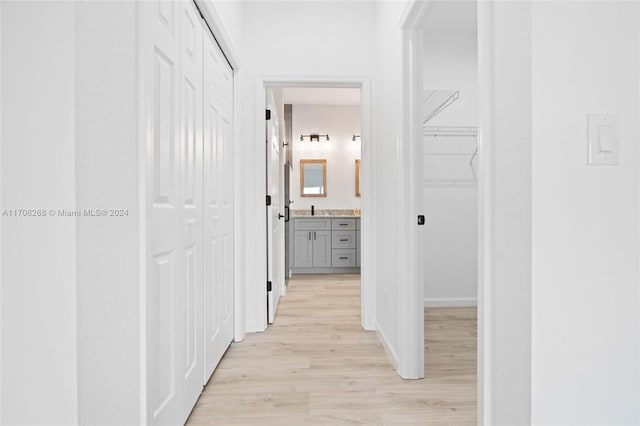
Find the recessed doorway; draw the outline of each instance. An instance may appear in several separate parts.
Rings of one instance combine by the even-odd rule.
[[[361,217],[363,209],[363,188],[361,172],[363,137],[361,87],[319,87],[283,85],[267,85],[265,89],[267,150],[265,154],[268,207],[266,216],[267,240],[267,310],[269,323],[276,321],[279,299],[286,294],[288,280],[294,274],[360,274],[363,252]]]

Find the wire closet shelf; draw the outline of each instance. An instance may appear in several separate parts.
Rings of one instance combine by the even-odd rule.
[[[476,127],[444,127],[424,126],[424,183],[428,186],[477,186],[477,153],[478,149],[477,138],[478,132]]]

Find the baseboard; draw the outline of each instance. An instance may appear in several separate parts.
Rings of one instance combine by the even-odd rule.
[[[398,357],[396,352],[394,348],[390,344],[386,334],[377,321],[375,325],[376,327],[376,333],[384,348],[393,366],[396,371],[398,370]]]
[[[424,298],[424,307],[471,307],[477,306],[477,298]]]

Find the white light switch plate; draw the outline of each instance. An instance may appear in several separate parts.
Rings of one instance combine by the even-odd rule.
[[[619,165],[619,125],[618,114],[588,114],[588,165]]]

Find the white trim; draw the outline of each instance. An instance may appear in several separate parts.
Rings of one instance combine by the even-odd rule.
[[[492,208],[493,191],[490,184],[493,180],[493,157],[491,144],[493,128],[493,80],[494,76],[493,63],[494,46],[493,33],[493,2],[478,2],[478,86],[479,98],[478,169],[478,289],[478,310],[477,314],[478,326],[477,351],[477,425],[489,425],[493,423],[492,376],[492,344],[493,336],[491,331],[493,326],[492,309],[492,247],[493,243]]]
[[[401,184],[400,205],[399,241],[403,242],[399,246],[399,313],[398,374],[405,379],[418,379],[424,377],[424,300],[423,269],[421,265],[422,253],[423,228],[417,225],[416,218],[422,208],[423,189],[422,168],[422,95],[422,81],[423,77],[422,66],[422,30],[418,28],[403,29],[402,54],[403,67],[402,84],[403,88],[402,115],[402,132],[398,150],[398,155]]]
[[[424,307],[473,307],[477,306],[477,298],[424,298]]]
[[[407,3],[399,20],[399,27],[404,29],[419,28],[421,19],[427,14],[432,6],[433,2],[432,0],[412,0]]]
[[[280,76],[257,76],[255,82],[254,96],[255,101],[254,110],[254,134],[252,147],[262,146],[264,142],[263,130],[265,125],[264,113],[265,105],[265,88],[269,86],[286,87],[296,87],[359,88],[361,92],[361,109],[362,139],[361,166],[363,194],[361,198],[362,207],[361,222],[363,244],[361,270],[361,325],[366,330],[375,330],[375,287],[376,289],[374,256],[376,242],[374,229],[375,217],[374,203],[375,193],[373,162],[374,151],[370,142],[372,133],[371,106],[371,85],[369,77],[353,76],[318,76],[282,75]],[[267,328],[266,314],[266,289],[264,284],[266,280],[266,268],[259,268],[256,279],[246,281],[253,291],[247,291],[247,297],[253,297],[256,310],[253,314],[258,316],[254,321],[247,321],[249,331],[263,331]],[[266,254],[263,249],[266,244],[266,223],[259,219],[255,233],[252,237],[252,245],[247,247],[247,258],[253,260],[254,265],[266,265]],[[255,177],[252,188],[265,188],[264,164],[266,160],[264,149],[253,149]],[[263,202],[264,193],[260,190],[255,198]]]
[[[361,144],[361,184],[362,188],[361,207],[364,213],[361,217],[361,323],[364,330],[376,330],[376,264],[375,260],[376,236],[374,223],[376,223],[374,206],[376,197],[375,184],[376,175],[373,171],[375,153],[372,142],[372,108],[371,85],[370,80],[367,78],[362,80],[361,87],[361,141],[365,142]]]
[[[246,225],[239,217],[239,212],[246,211],[244,204],[246,200],[244,188],[244,170],[246,164],[243,146],[238,142],[244,139],[242,134],[243,124],[238,117],[242,117],[241,94],[240,71],[233,68],[233,125],[234,165],[233,177],[234,185],[234,217],[233,222],[234,232],[234,278],[233,293],[234,313],[233,317],[234,329],[234,341],[239,342],[245,339],[247,329],[246,320],[246,270],[240,260],[244,254],[242,240],[243,242],[246,234]]]
[[[2,88],[1,82],[2,71],[2,60],[1,49],[2,43],[1,30],[0,32],[0,194],[2,193],[1,189],[2,183],[1,173],[2,143]],[[0,318],[2,318],[2,272],[1,274],[2,266],[2,228],[1,224],[2,222],[0,219]],[[0,320],[0,378],[2,375],[2,328],[1,330],[2,323]],[[0,425],[2,422],[2,382],[0,379]],[[2,25],[2,2],[0,2],[0,29]],[[0,212],[2,209],[2,198],[0,195]]]
[[[395,370],[398,371],[398,357],[396,352],[393,348],[393,345],[391,345],[386,333],[385,333],[383,328],[375,321],[375,330],[379,340],[381,342],[384,349]]]
[[[247,278],[247,285],[254,288],[245,292],[247,298],[254,297],[252,314],[256,317],[247,319],[247,332],[258,332],[266,330],[268,325],[267,312],[267,302],[266,283],[267,279],[266,222],[266,207],[264,198],[266,189],[266,161],[265,138],[265,111],[266,105],[265,80],[257,76],[254,84],[255,96],[255,102],[253,110],[254,128],[253,143],[249,143],[247,155],[253,154],[254,159],[252,168],[255,173],[253,182],[249,181],[247,187],[247,194],[254,195],[253,200],[254,205],[245,209],[248,214],[254,213],[256,217],[250,216],[246,218],[255,227],[251,237],[251,245],[248,236],[245,240],[246,244],[246,257],[247,263],[250,258],[255,266],[253,279]],[[251,141],[250,137],[246,140]]]
[[[138,132],[139,136],[138,171],[138,243],[139,257],[138,261],[139,285],[138,303],[139,311],[139,372],[140,424],[148,424],[147,353],[147,276],[146,272],[147,246],[147,188],[147,164],[149,129],[149,113],[150,105],[148,72],[151,67],[147,47],[151,45],[150,36],[151,27],[148,17],[147,9],[150,3],[146,2],[137,2],[136,7],[138,22],[137,53],[136,57],[138,100]]]
[[[640,419],[640,391],[637,396],[638,396],[637,405],[638,409],[638,413],[637,415]],[[638,329],[638,351],[640,354],[640,326]],[[639,49],[638,53],[640,56],[640,28],[638,31],[638,43]],[[638,13],[637,11],[638,16],[637,17],[639,23],[640,21],[640,7],[638,7]],[[640,369],[638,369],[637,379],[640,384]],[[640,291],[638,294],[638,302],[640,305]],[[640,99],[640,90],[639,90],[638,95]],[[637,262],[640,264],[640,257]],[[640,151],[637,155],[640,157]],[[533,304],[533,296],[532,298],[532,306]],[[531,371],[533,372],[533,365]],[[639,89],[640,89],[640,84],[639,85]],[[640,119],[640,115],[638,118]],[[640,158],[638,159],[640,162]],[[638,229],[640,230],[640,226]],[[639,181],[640,183],[640,176]],[[533,385],[533,379],[532,382]],[[640,76],[639,79],[640,81]]]

